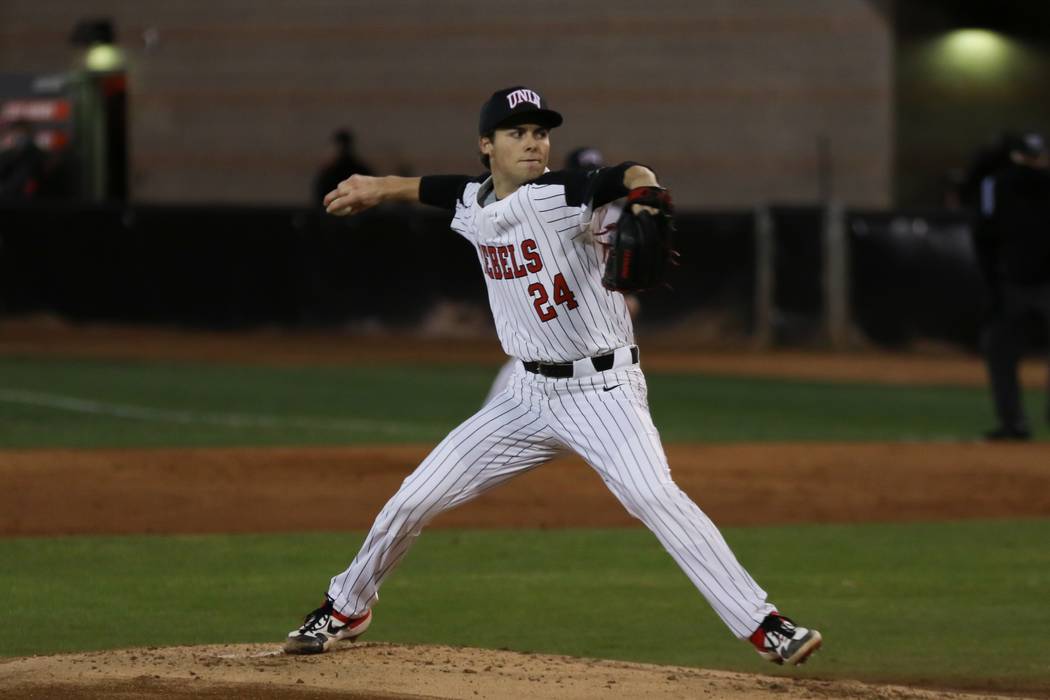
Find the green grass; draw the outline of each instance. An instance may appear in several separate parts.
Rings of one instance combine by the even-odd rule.
[[[784,611],[823,630],[827,644],[812,663],[791,675],[1020,688],[1050,690],[1050,663],[1046,655],[1045,631],[1050,625],[1050,607],[1044,603],[1050,584],[1050,520],[894,525],[832,525],[727,530],[726,535],[739,557]],[[647,531],[627,529],[552,531],[427,531],[385,588],[368,639],[410,643],[440,643],[778,673],[731,636]],[[351,559],[361,539],[360,533],[269,536],[96,537],[0,539],[0,655],[16,655],[130,646],[235,642],[278,642],[318,600],[329,579]]]
[[[363,442],[435,442],[477,409],[495,373],[495,368],[473,366],[252,367],[216,365],[0,358],[0,447],[122,447],[347,444]],[[986,388],[885,386],[859,383],[821,383],[784,380],[649,373],[650,401],[654,417],[665,441],[892,440],[971,439],[993,424]],[[1029,391],[1026,398],[1038,438],[1046,439],[1041,392]]]

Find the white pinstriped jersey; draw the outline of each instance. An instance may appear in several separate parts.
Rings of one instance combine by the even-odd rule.
[[[427,176],[420,181],[419,200],[455,212],[452,228],[474,244],[487,285],[498,333],[507,354],[528,361],[568,362],[617,350],[610,365],[603,370],[591,362],[576,362],[569,377],[549,377],[513,362],[509,381],[481,409],[449,434],[405,481],[383,508],[349,568],[331,579],[328,592],[334,608],[351,619],[365,615],[378,600],[380,586],[397,566],[425,525],[439,514],[467,502],[570,449],[591,465],[625,508],[648,527],[733,633],[747,639],[774,609],[765,592],[742,567],[713,523],[674,481],[648,406],[646,381],[635,354],[624,346],[634,345],[631,320],[622,295],[604,289],[600,282],[605,262],[600,233],[620,216],[617,201],[627,194],[622,182],[627,164],[592,172],[549,172],[500,201],[490,199],[491,184],[462,176]]]
[[[633,325],[622,294],[605,289],[600,283],[606,257],[602,239],[621,211],[615,203],[593,209],[558,173],[551,173],[537,181],[523,185],[506,198],[482,204],[491,191],[491,180],[466,183],[450,227],[474,244],[485,279],[496,330],[506,355],[529,361],[566,362],[597,355],[634,343]]]

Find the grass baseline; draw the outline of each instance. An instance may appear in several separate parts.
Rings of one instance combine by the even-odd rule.
[[[0,449],[35,447],[137,447],[311,445],[370,443],[436,442],[477,409],[495,374],[491,368],[446,366],[350,367],[267,367],[202,364],[0,357]],[[917,387],[647,372],[652,414],[665,442],[966,440],[976,438],[994,422],[987,390],[979,387]],[[1025,398],[1039,440],[1050,436],[1042,418],[1042,392],[1028,390]]]
[[[1040,601],[1050,586],[1050,519],[909,524],[831,525],[728,529],[725,533],[736,554],[784,612],[822,630],[827,643],[809,665],[791,675],[851,678],[967,688],[1050,691],[1050,667],[1043,645],[1050,609]],[[427,531],[385,586],[368,639],[404,643],[437,643],[781,674],[732,637],[654,539],[643,529],[589,530]],[[320,598],[330,577],[348,564],[362,538],[361,532],[277,535],[20,538],[0,540],[0,594],[6,602],[0,626],[0,655],[10,656],[138,646],[279,641]],[[25,634],[32,629],[62,630],[59,634]]]

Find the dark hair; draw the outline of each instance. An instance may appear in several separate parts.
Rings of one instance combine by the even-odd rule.
[[[486,169],[491,171],[491,161],[490,156],[480,152],[480,159],[483,165]],[[490,132],[482,135],[482,137],[490,139],[490,141],[494,139],[494,132]]]

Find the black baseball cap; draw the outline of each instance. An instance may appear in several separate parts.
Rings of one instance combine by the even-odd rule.
[[[482,105],[479,122],[479,135],[491,134],[495,129],[523,123],[534,123],[547,128],[553,128],[561,125],[564,118],[557,112],[549,109],[547,103],[537,92],[523,86],[514,86],[497,91]]]
[[[1019,152],[1028,157],[1038,157],[1048,152],[1047,145],[1045,137],[1041,133],[1035,132],[1025,132],[1008,137],[1009,150]]]

